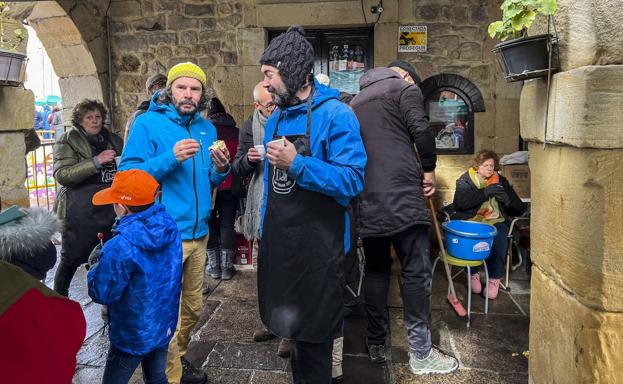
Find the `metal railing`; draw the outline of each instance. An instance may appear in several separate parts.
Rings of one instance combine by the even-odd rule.
[[[30,152],[26,155],[27,171],[27,175],[25,185],[28,191],[30,203],[30,207],[40,207],[52,210],[56,198],[58,186],[53,175],[53,147],[55,143],[55,132],[52,130],[36,130],[41,142],[41,146],[35,150]]]

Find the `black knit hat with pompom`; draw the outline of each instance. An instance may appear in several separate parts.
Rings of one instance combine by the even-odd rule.
[[[286,32],[273,39],[260,58],[261,65],[269,65],[278,69],[282,79],[288,91],[294,94],[306,83],[308,74],[312,72],[314,61],[314,54],[313,47],[305,37],[305,33],[303,27],[299,26],[290,26]]]

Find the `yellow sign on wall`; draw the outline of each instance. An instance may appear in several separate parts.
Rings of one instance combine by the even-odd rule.
[[[399,37],[398,52],[427,52],[427,26],[399,26]]]

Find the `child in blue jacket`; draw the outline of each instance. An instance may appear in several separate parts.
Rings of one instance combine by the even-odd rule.
[[[99,253],[94,251],[88,263],[92,265],[87,277],[89,294],[95,302],[108,306],[110,328],[109,332],[110,344],[103,380],[104,384],[127,383],[140,362],[146,383],[167,383],[165,371],[168,345],[175,331],[177,323],[182,277],[182,247],[181,238],[175,221],[165,210],[164,205],[154,204],[158,190],[158,182],[146,172],[134,169],[117,173],[111,187],[96,193],[92,200],[94,205],[112,204],[119,219],[115,231],[115,236],[104,245]]]

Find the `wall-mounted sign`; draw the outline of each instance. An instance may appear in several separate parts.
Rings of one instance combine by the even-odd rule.
[[[427,26],[399,26],[399,39],[398,52],[427,52]]]

